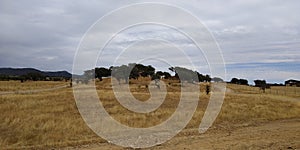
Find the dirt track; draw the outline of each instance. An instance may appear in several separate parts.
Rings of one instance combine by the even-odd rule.
[[[180,134],[169,141],[161,145],[150,148],[148,149],[166,149],[170,150],[175,149],[181,150],[182,149],[190,150],[197,149],[300,149],[300,119],[281,120],[275,121],[253,125],[237,125],[233,128],[228,128],[220,126],[211,129],[205,133],[201,134],[197,133],[197,129],[193,130],[183,130]],[[95,150],[100,149],[131,149],[129,148],[124,148],[116,146],[112,144],[106,143],[95,143],[93,144],[85,145],[74,147],[68,147],[65,149]]]

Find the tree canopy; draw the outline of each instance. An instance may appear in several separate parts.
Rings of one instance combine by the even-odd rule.
[[[248,82],[248,80],[244,79],[232,78],[230,82],[230,83],[235,84],[245,85],[249,85]]]
[[[168,69],[176,74],[172,78],[172,75],[168,72],[158,71],[156,72],[154,67],[150,65],[146,65],[133,63],[129,63],[128,65],[115,66],[111,66],[110,68],[99,67],[101,68],[96,67],[95,69],[87,70],[85,71],[83,76],[84,80],[88,80],[94,78],[98,78],[101,82],[103,77],[108,77],[110,76],[116,78],[119,82],[124,79],[126,83],[128,83],[130,78],[131,79],[137,79],[140,77],[150,77],[152,80],[164,78],[165,79],[178,79],[192,83],[193,82],[209,82],[212,80],[210,76],[201,74],[199,72],[195,71],[186,68],[175,66],[177,67],[171,67]],[[219,79],[215,78],[216,80],[220,81],[223,79]]]

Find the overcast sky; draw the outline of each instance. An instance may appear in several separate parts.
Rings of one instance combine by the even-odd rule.
[[[300,1],[296,0],[252,0],[202,1],[198,0],[180,1],[169,0],[151,1],[115,0],[67,1],[55,0],[51,1],[29,0],[24,1],[18,0],[0,0],[0,67],[33,67],[42,70],[65,70],[72,72],[73,59],[75,55],[77,47],[85,33],[98,19],[117,8],[139,2],[162,2],[183,8],[198,18],[208,29],[216,39],[223,54],[227,73],[227,81],[234,77],[243,78],[247,78],[250,82],[255,79],[265,79],[269,82],[282,82],[287,79],[300,79],[300,9]],[[170,29],[165,27],[151,26],[142,26],[132,30],[132,28],[121,33],[112,40],[110,45],[103,51],[103,58],[99,58],[99,65],[111,65],[108,61],[111,55],[121,53],[116,49],[120,48],[126,38],[126,45],[123,49],[141,37],[143,38],[147,37],[153,39],[142,45],[155,45],[155,39],[158,35],[166,40],[183,45],[183,44],[190,45],[188,41]],[[154,50],[159,46],[142,49],[140,42],[131,47],[132,51],[128,50],[122,57],[127,61],[119,61],[123,63],[135,61],[135,59],[130,59],[130,55],[136,55],[137,51],[144,51],[139,55],[141,59],[146,56],[148,51]],[[195,67],[199,72],[209,73],[208,66],[203,55],[191,52],[187,52],[188,57],[193,57],[198,60]],[[164,53],[178,63],[177,65],[187,65],[181,61],[182,54],[174,53],[171,46],[167,45]],[[166,64],[148,61],[144,61],[145,64],[152,64],[156,67],[161,68],[169,67]],[[126,20],[126,14],[122,17]],[[136,12],[137,15],[142,12]],[[108,26],[111,28],[114,24]]]

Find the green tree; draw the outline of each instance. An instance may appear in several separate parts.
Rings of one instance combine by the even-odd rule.
[[[217,82],[223,82],[223,79],[218,77],[215,77],[211,79],[212,81]]]
[[[190,70],[186,68],[178,67],[170,67],[169,70],[175,72],[175,77],[177,73],[177,75],[178,75],[181,81],[186,81],[191,83],[195,81],[198,81],[197,76],[198,78],[197,73],[198,72]]]
[[[31,72],[29,73],[28,73],[24,76],[27,80],[31,80],[36,81],[45,80],[46,78],[43,74],[36,72]]]
[[[164,77],[165,79],[169,79],[171,76],[171,74],[167,72],[163,72]]]
[[[97,78],[101,81],[102,81],[102,77],[107,77],[111,76],[111,70],[103,67],[99,68],[95,68],[95,78]]]
[[[230,82],[230,83],[235,84],[239,84],[239,79],[235,78],[232,78]]]
[[[266,81],[264,80],[254,80],[255,86],[259,87],[264,86],[266,85]]]
[[[248,82],[248,80],[244,79],[240,79],[239,82],[241,85],[249,85]]]
[[[126,83],[128,83],[129,79],[130,72],[131,72],[129,67],[126,65],[121,65],[123,66],[118,66],[110,68],[112,69],[112,77],[116,78],[118,80],[119,84],[122,79],[125,80]]]
[[[91,69],[93,70],[88,70],[84,71],[84,78],[90,80],[90,79],[94,79],[95,77],[95,69]]]

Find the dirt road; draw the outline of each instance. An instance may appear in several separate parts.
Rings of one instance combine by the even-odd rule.
[[[198,134],[197,129],[189,130],[184,130],[178,135],[169,141],[161,145],[149,148],[150,149],[164,149],[171,150],[176,149],[180,150],[183,149],[187,150],[200,149],[300,149],[300,118],[296,119],[280,120],[252,125],[235,125],[235,127],[225,127],[220,125],[216,127],[210,128],[207,132],[203,134]],[[83,145],[75,147],[67,147],[66,149],[92,150],[105,149],[109,150],[112,149],[131,149],[129,148],[124,148],[116,146],[112,144],[106,143],[93,143],[95,144]]]

